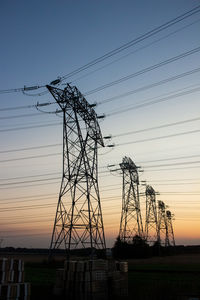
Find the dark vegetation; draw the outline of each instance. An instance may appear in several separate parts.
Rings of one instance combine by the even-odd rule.
[[[162,246],[157,242],[156,242],[151,246],[143,239],[140,237],[136,235],[133,239],[131,243],[129,243],[121,241],[119,237],[117,238],[113,248],[112,250],[113,256],[116,259],[121,259],[142,258],[147,258],[159,256],[164,256],[187,253],[200,253],[200,246],[172,246],[166,247]]]

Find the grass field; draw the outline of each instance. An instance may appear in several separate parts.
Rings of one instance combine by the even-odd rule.
[[[168,299],[183,300],[193,298],[200,298],[200,254],[181,255],[166,257],[155,257],[147,259],[133,260],[129,260],[129,291],[130,299],[133,299],[133,294],[137,300],[155,299],[164,300],[162,299],[170,300]]]
[[[140,300],[177,300],[200,299],[200,254],[190,254],[186,255],[181,255],[166,257],[157,257],[145,259],[141,259],[129,260],[129,299]],[[32,283],[32,295],[31,300],[36,300],[45,299],[52,300],[57,298],[52,295],[53,286],[55,281],[56,268],[59,268],[63,266],[62,260],[59,260],[51,265],[47,264],[43,259],[43,262],[38,262],[38,259],[29,257],[29,260],[26,256],[25,271],[25,280]]]

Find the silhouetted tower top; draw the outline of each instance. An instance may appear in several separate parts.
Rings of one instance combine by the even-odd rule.
[[[167,246],[168,232],[167,226],[166,211],[165,203],[164,202],[159,200],[158,203],[158,240],[161,245],[163,245]]]
[[[132,178],[134,183],[139,185],[139,181],[138,168],[139,168],[141,167],[136,166],[134,162],[133,162],[131,158],[125,156],[122,161],[123,162],[119,164],[121,169],[122,169],[122,171],[131,173]]]
[[[147,184],[145,192],[146,198],[146,214],[145,231],[145,235],[146,239],[151,245],[155,243],[159,239],[158,232],[158,220],[157,216],[156,197],[156,193],[152,186],[148,185]]]
[[[122,209],[120,225],[119,236],[122,241],[127,242],[132,242],[133,237],[137,235],[141,237],[143,236],[143,230],[141,213],[140,209],[139,190],[139,183],[138,168],[132,160],[128,157],[124,157],[120,166],[123,175],[122,198]]]
[[[168,231],[167,229],[168,234],[167,241],[167,246],[175,246],[175,242],[174,233],[173,226],[172,222],[174,215],[171,214],[171,211],[167,210],[166,213],[167,223],[167,227]]]

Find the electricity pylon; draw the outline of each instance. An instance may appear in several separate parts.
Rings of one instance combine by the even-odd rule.
[[[166,242],[166,246],[175,246],[175,241],[173,227],[172,222],[173,214],[172,216],[171,211],[167,210],[166,213],[167,229]]]
[[[50,86],[46,86],[53,96],[63,112],[63,167],[61,184],[55,219],[50,247],[50,255],[52,250],[64,246],[68,254],[70,249],[83,248],[90,248],[92,253],[94,249],[106,249],[103,221],[98,184],[98,152],[97,154],[98,145],[104,146],[103,140],[95,111],[75,86],[67,85],[64,90]]]
[[[141,213],[140,207],[139,192],[139,182],[138,167],[134,163],[129,157],[124,157],[120,166],[123,176],[122,202],[122,209],[120,226],[119,235],[121,241],[128,242],[132,242],[133,237],[137,235],[141,237],[143,236],[143,229]]]
[[[156,195],[155,191],[151,186],[147,185],[146,188],[145,192],[146,198],[146,213],[145,232],[145,237],[148,243],[151,245],[158,241],[159,236],[158,235],[158,223],[157,214],[156,199]]]
[[[167,246],[168,229],[167,224],[166,211],[166,207],[164,202],[162,201],[158,201],[158,241],[160,244],[161,245]]]

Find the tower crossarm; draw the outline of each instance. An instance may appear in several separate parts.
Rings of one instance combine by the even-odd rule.
[[[99,145],[104,146],[104,144],[101,132],[100,127],[97,120],[97,115],[93,108],[92,107],[81,93],[75,86],[70,86],[68,83],[66,87],[64,90],[47,85],[47,88],[53,96],[56,101],[61,108],[62,110],[67,112],[68,109],[72,109],[77,112],[77,113],[84,121],[87,125],[89,129],[89,133],[90,137],[96,140]]]

